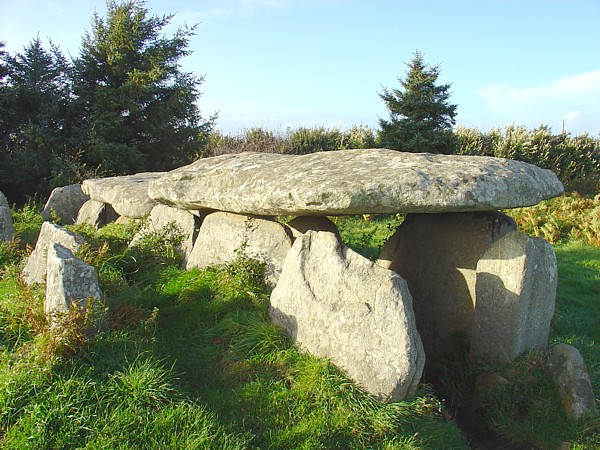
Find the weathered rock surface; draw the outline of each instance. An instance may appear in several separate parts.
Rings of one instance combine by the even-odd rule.
[[[520,232],[513,232],[496,241],[480,260],[477,266],[476,293],[476,301],[471,343],[471,359],[483,358],[491,364],[499,365],[509,363],[529,349],[543,350],[547,348],[550,325],[555,306],[557,279],[556,256],[551,246],[541,238],[532,238]]]
[[[47,281],[46,298],[44,304],[45,313],[49,316],[67,313],[73,303],[77,303],[83,313],[86,309],[91,298],[101,301],[102,297],[94,267],[86,264],[78,258],[68,249],[59,244],[53,243],[48,247],[47,264]]]
[[[399,401],[412,394],[421,378],[425,356],[414,318],[411,296],[405,281],[396,273],[382,268],[344,246],[333,233],[309,231],[297,239],[287,257],[279,281],[271,296],[270,318],[277,324],[284,328],[299,345],[313,355],[329,358],[369,393],[384,401]]]
[[[89,200],[89,196],[82,192],[81,184],[74,184],[55,188],[50,195],[41,214],[44,221],[51,220],[52,214],[59,218],[61,223],[65,225],[69,225],[75,223],[79,212],[84,203]]]
[[[444,212],[485,211],[533,205],[544,199],[560,195],[563,191],[562,184],[552,172],[526,163],[490,157],[406,153],[383,149],[361,149],[314,153],[300,156],[262,153],[246,153],[201,159],[189,165],[167,173],[150,183],[149,196],[157,201],[184,209],[211,209],[257,215],[329,215],[410,212]]]
[[[90,199],[83,204],[78,213],[76,220],[77,225],[86,223],[91,225],[95,228],[98,229],[107,224],[115,221],[120,217],[111,205]]]
[[[473,212],[475,213],[409,214],[383,247],[377,264],[396,272],[406,280],[413,298],[413,305],[418,327],[427,356],[427,370],[435,371],[441,358],[450,357],[468,347],[473,321],[475,305],[476,264],[494,242],[506,234],[516,230],[514,219],[497,212]]]
[[[0,241],[4,241],[6,242],[11,241],[14,237],[15,231],[12,216],[11,210],[9,206],[8,202],[4,194],[0,191]]]
[[[557,344],[550,349],[548,364],[553,379],[559,388],[562,400],[562,405],[567,415],[573,419],[577,420],[587,415],[592,416],[598,416],[595,396],[591,384],[588,371],[584,361],[579,351],[575,348],[566,344]]]
[[[148,196],[148,186],[151,181],[159,179],[163,174],[162,172],[151,172],[132,175],[114,177],[91,179],[85,180],[82,185],[82,189],[85,194],[89,195],[91,199],[111,205],[118,214],[130,218],[140,218],[150,214],[151,210],[157,203]]]
[[[30,284],[38,282],[43,282],[46,274],[48,249],[53,242],[61,245],[72,251],[76,251],[86,242],[82,237],[62,227],[48,222],[43,222],[40,233],[37,241],[36,246],[31,254],[28,258],[26,265],[22,273],[22,278],[26,284]]]
[[[315,231],[325,231],[333,233],[339,237],[339,231],[335,223],[326,217],[322,216],[298,216],[291,220],[286,224],[293,234],[294,238],[296,238],[310,230]]]
[[[197,217],[188,211],[170,207],[165,205],[156,205],[152,210],[148,219],[148,226],[137,234],[132,240],[131,245],[135,245],[141,238],[145,234],[162,230],[171,223],[183,234],[183,241],[177,246],[176,250],[183,259],[184,266],[186,265],[193,248],[194,243],[197,236],[199,227],[201,220]]]
[[[275,221],[222,212],[216,212],[206,216],[201,226],[192,251],[188,260],[187,269],[207,267],[214,264],[232,262],[237,256],[240,251],[249,256],[265,262],[267,266],[265,280],[269,286],[274,287],[277,282],[286,256],[292,245],[292,238],[291,233],[286,227]]]

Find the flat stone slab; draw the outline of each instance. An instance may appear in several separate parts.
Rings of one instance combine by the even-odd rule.
[[[414,393],[422,374],[425,356],[412,309],[412,299],[406,283],[398,274],[379,266],[343,245],[334,233],[309,231],[297,238],[286,258],[278,284],[272,293],[269,314],[274,323],[282,327],[299,346],[315,356],[329,358],[364,389],[381,401],[400,401]]]
[[[163,174],[163,172],[149,172],[132,175],[91,179],[85,180],[82,184],[82,191],[92,199],[104,203],[110,204],[118,214],[125,217],[137,219],[149,215],[152,209],[157,203],[148,196],[148,186],[151,181],[159,179]]]
[[[212,209],[253,215],[336,215],[408,212],[450,212],[483,211],[530,206],[563,193],[563,186],[554,173],[527,163],[491,157],[405,153],[386,149],[360,149],[316,153],[305,155],[289,155],[258,153],[244,153],[207,158],[167,173],[149,183],[149,196],[156,201],[184,209]]]

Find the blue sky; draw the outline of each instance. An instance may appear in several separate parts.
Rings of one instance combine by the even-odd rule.
[[[183,69],[205,77],[200,105],[205,117],[219,111],[217,128],[232,133],[258,125],[277,131],[299,126],[319,126],[348,128],[353,124],[364,124],[377,129],[377,117],[388,118],[385,106],[377,94],[383,87],[397,87],[397,78],[406,75],[406,66],[417,49],[422,52],[427,63],[441,66],[440,83],[451,83],[451,102],[457,104],[457,124],[486,130],[514,123],[534,127],[547,123],[558,133],[563,127],[574,134],[586,132],[598,137],[600,129],[600,0],[478,0],[437,1],[433,0],[213,0],[149,0],[145,6],[154,14],[177,14],[166,33],[171,34],[182,24],[200,23],[189,49],[195,53],[181,61]],[[5,41],[10,52],[20,51],[38,34],[46,44],[49,38],[67,54],[77,56],[84,31],[89,29],[94,10],[104,16],[106,8],[104,0],[0,0],[0,41]]]

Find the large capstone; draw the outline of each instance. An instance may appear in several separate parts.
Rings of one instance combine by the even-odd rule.
[[[528,350],[543,350],[547,348],[551,320],[554,312],[557,282],[557,265],[554,250],[546,241],[540,238],[532,238],[520,232],[512,232],[495,242],[483,256],[477,265],[476,286],[476,303],[471,340],[471,359],[483,359],[493,365],[502,365],[510,362]]]
[[[12,217],[12,213],[7,200],[4,194],[0,191],[0,241],[4,241],[7,242],[13,239],[15,234],[15,230]]]
[[[26,284],[38,283],[43,282],[46,274],[47,264],[47,255],[50,244],[57,243],[74,252],[78,250],[86,242],[82,237],[62,227],[49,222],[43,222],[40,233],[35,247],[28,259],[22,273],[22,278]]]
[[[148,196],[148,186],[151,181],[159,179],[163,174],[162,172],[151,172],[132,175],[92,179],[85,180],[82,185],[83,192],[88,195],[90,198],[99,202],[110,204],[119,215],[131,218],[141,218],[149,214],[157,203]]]
[[[55,188],[50,195],[41,214],[44,221],[48,221],[55,217],[59,219],[61,224],[68,225],[75,223],[79,212],[84,203],[89,200],[89,196],[83,193],[80,183]]]
[[[274,287],[281,272],[284,260],[292,245],[292,234],[285,226],[275,221],[266,219],[221,212],[216,212],[206,216],[202,223],[192,251],[187,262],[187,269],[196,268],[203,268],[211,265],[232,262],[239,256],[247,256],[265,262],[267,266],[265,280],[270,287]]]
[[[396,272],[406,280],[412,295],[417,324],[427,356],[427,372],[436,372],[443,365],[446,358],[455,358],[457,354],[468,351],[476,300],[475,288],[477,263],[494,242],[506,234],[517,229],[513,219],[498,212],[475,212],[469,213],[426,214],[409,214],[383,247],[377,263]]]
[[[564,188],[554,173],[523,162],[490,157],[406,153],[384,149],[359,149],[316,153],[305,155],[290,155],[259,153],[228,154],[199,160],[189,165],[167,173],[149,183],[149,196],[156,201],[184,209],[212,209],[254,215],[328,215],[407,212],[445,212],[486,211],[534,205],[541,201],[561,194]]]
[[[270,318],[288,333],[297,344],[315,356],[327,358],[344,371],[364,389],[382,401],[399,401],[414,393],[422,374],[425,357],[412,309],[412,300],[406,283],[398,274],[380,267],[343,245],[333,233],[309,231],[297,238],[287,257],[278,283],[271,296]]]

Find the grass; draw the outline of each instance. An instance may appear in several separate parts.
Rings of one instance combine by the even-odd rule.
[[[151,236],[131,249],[126,245],[136,229],[123,225],[109,225],[98,233],[88,228],[79,228],[90,244],[80,255],[98,268],[101,284],[108,295],[109,329],[65,353],[53,339],[42,313],[43,287],[27,288],[18,282],[19,260],[35,240],[36,214],[30,210],[14,215],[20,244],[2,253],[9,263],[0,276],[0,448],[116,448],[201,448],[230,449],[253,448],[299,448],[467,449],[467,440],[433,386],[422,385],[415,397],[399,403],[381,405],[356,387],[345,375],[326,360],[314,358],[295,348],[284,334],[267,320],[268,293],[260,278],[265,266],[241,255],[234,263],[201,270],[181,271],[173,248],[179,238],[175,232]],[[570,442],[572,448],[596,448],[600,446],[600,421],[575,424],[565,419],[545,368],[543,355],[527,355],[498,375],[510,382],[479,401],[482,425],[516,447],[555,448],[563,442]],[[555,246],[559,263],[559,283],[556,314],[552,327],[551,342],[568,342],[580,349],[588,364],[596,392],[600,392],[600,352],[598,346],[600,315],[600,249],[570,238]],[[351,247],[375,260],[379,248],[403,218],[399,216],[336,219],[342,235]],[[459,365],[448,371],[456,386],[489,369]]]
[[[110,328],[79,347],[61,351],[60,344],[49,345],[52,338],[47,323],[24,320],[25,311],[38,316],[42,308],[43,287],[32,290],[17,282],[18,270],[7,270],[1,278],[2,316],[8,318],[0,332],[4,344],[0,351],[0,447],[7,448],[391,448],[465,448],[466,440],[454,422],[444,419],[441,403],[425,385],[417,397],[401,403],[382,405],[358,389],[346,376],[326,360],[314,358],[296,349],[285,335],[267,320],[268,293],[260,277],[265,266],[242,256],[232,264],[201,270],[181,271],[168,244],[175,245],[176,235],[160,247],[152,238],[130,250],[124,244],[133,231],[114,225],[97,233],[85,228],[79,229],[90,244],[80,255],[99,267],[100,280],[108,294]]]

